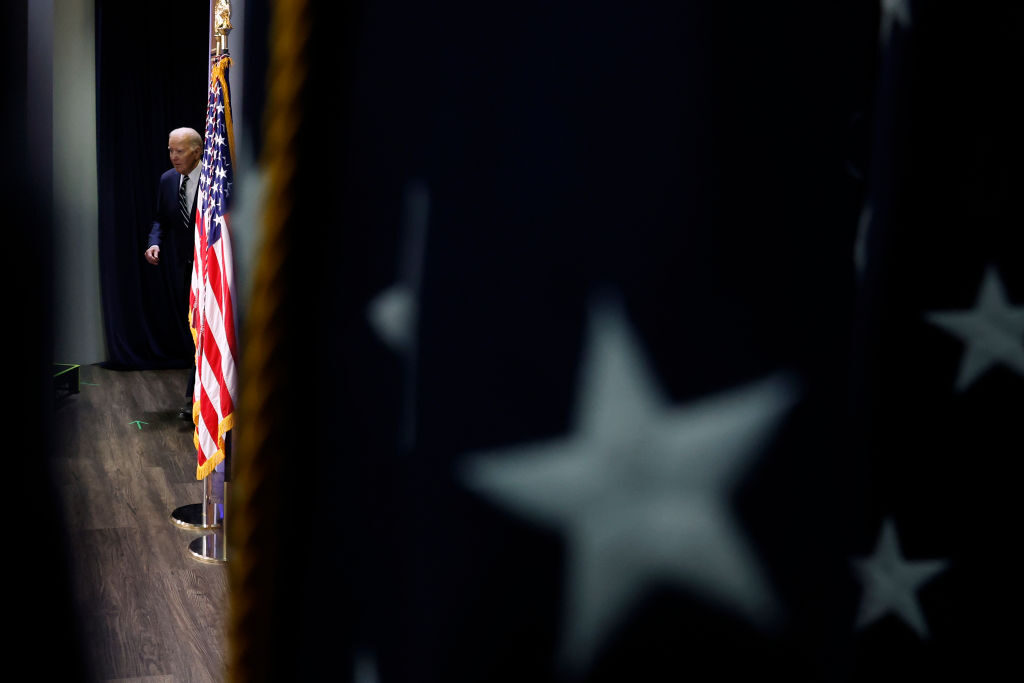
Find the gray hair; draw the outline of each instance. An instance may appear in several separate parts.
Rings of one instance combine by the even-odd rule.
[[[169,139],[177,137],[181,137],[186,139],[190,143],[193,148],[201,148],[203,143],[203,139],[197,131],[191,128],[185,127],[177,128],[169,132]]]

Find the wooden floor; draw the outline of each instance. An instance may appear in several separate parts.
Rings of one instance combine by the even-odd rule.
[[[56,483],[64,503],[71,546],[75,600],[81,616],[81,635],[97,681],[182,682],[223,682],[226,645],[223,632],[227,605],[226,567],[198,562],[190,557],[187,544],[199,534],[175,528],[169,521],[169,512],[181,505],[199,502],[203,484],[195,480],[196,456],[191,437],[191,424],[175,417],[183,399],[187,370],[112,371],[93,366],[82,366],[80,393],[59,400],[56,409]]]

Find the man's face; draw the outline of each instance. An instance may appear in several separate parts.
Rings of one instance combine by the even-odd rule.
[[[197,147],[193,147],[192,143],[185,136],[173,136],[169,138],[168,148],[170,160],[175,170],[182,174],[187,174],[195,167],[201,156],[201,148]]]

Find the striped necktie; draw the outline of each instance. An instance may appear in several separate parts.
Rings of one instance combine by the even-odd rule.
[[[189,204],[188,190],[187,192],[188,175],[182,175],[182,181],[179,190],[179,210],[183,222],[183,226],[186,230],[190,228]]]

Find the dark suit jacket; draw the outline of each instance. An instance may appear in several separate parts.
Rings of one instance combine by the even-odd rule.
[[[174,281],[183,283],[184,289],[180,295],[184,297],[187,307],[188,291],[194,254],[195,208],[195,187],[191,188],[192,204],[190,211],[190,223],[187,229],[182,226],[178,208],[178,194],[180,174],[172,168],[162,174],[159,182],[156,211],[149,237],[147,246],[159,245],[161,264],[179,273],[180,277]]]

